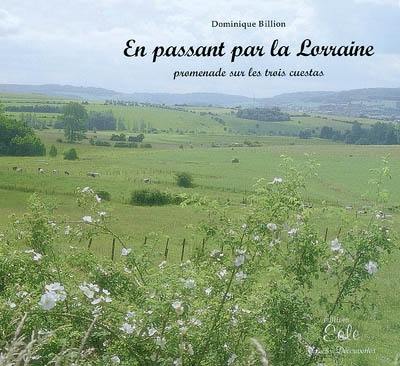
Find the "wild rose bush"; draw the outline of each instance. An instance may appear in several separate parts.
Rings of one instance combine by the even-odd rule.
[[[312,224],[314,211],[304,201],[302,194],[305,180],[292,165],[290,159],[284,158],[285,176],[275,178],[271,181],[259,180],[240,215],[230,213],[230,207],[201,199],[201,203],[209,212],[209,221],[201,224],[206,246],[198,249],[193,257],[182,263],[165,261],[153,266],[153,248],[149,246],[139,251],[129,238],[120,236],[111,230],[111,215],[102,201],[90,187],[77,188],[77,203],[87,212],[77,223],[54,217],[52,210],[35,195],[30,199],[30,212],[18,219],[13,217],[12,230],[1,237],[0,256],[0,365],[28,364],[35,365],[190,365],[329,365],[334,355],[322,352],[328,345],[323,335],[327,319],[344,311],[366,311],[364,299],[375,274],[395,245],[390,228],[390,221],[379,206],[369,220],[355,219],[350,230],[329,238],[321,237],[319,230]],[[121,258],[117,261],[96,257],[82,244],[98,235],[109,235],[114,239]],[[374,183],[382,193],[384,171]],[[66,243],[61,249],[53,243]],[[314,174],[313,164],[309,164],[310,172]]]

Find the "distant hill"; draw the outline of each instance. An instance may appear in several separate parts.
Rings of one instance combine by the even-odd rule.
[[[80,87],[68,85],[49,84],[43,85],[34,85],[0,84],[0,92],[20,94],[21,93],[35,93],[55,97],[64,97],[74,99],[101,100],[110,99],[128,101],[135,101],[141,103],[163,104],[170,105],[182,104],[204,106],[210,105],[217,106],[247,106],[251,105],[258,106],[285,106],[302,105],[311,103],[316,104],[339,104],[355,102],[380,101],[400,101],[400,88],[380,88],[358,89],[337,92],[329,91],[320,91],[304,92],[286,93],[275,96],[271,98],[251,98],[246,96],[215,93],[188,93],[184,94],[166,93],[124,93],[103,88],[87,87]]]
[[[267,104],[280,105],[284,105],[308,103],[327,104],[332,103],[336,104],[343,103],[375,101],[400,101],[400,88],[369,88],[365,89],[355,89],[337,92],[327,91],[304,92],[288,93],[281,94],[264,100]]]
[[[114,100],[133,101],[141,103],[162,104],[172,105],[181,104],[205,106],[209,105],[220,106],[232,106],[252,103],[253,99],[243,96],[214,93],[188,93],[184,94],[164,93],[124,93],[102,88],[88,87],[80,87],[68,85],[49,84],[45,85],[29,85],[7,84],[0,84],[0,92],[16,94],[24,93],[35,94],[40,94],[55,97],[55,96],[76,99],[99,100]]]
[[[16,94],[24,93],[33,94],[40,94],[48,96],[56,96],[77,99],[86,99],[95,100],[112,99],[117,98],[120,93],[115,92],[115,91],[102,88],[88,87],[80,87],[68,85],[49,84],[39,85],[8,84],[0,84],[0,92]]]

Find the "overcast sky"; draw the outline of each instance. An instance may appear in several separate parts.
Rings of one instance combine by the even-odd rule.
[[[101,87],[127,92],[219,92],[259,97],[275,95],[284,92],[311,90],[338,90],[371,87],[400,87],[400,0],[338,0],[330,2],[323,0],[227,0],[223,1],[213,0],[51,0],[0,0],[0,83],[36,84],[51,83]],[[376,54],[369,58],[300,58],[293,56],[286,58],[272,58],[267,56],[250,60],[239,60],[231,65],[228,57],[212,61],[201,59],[168,59],[152,64],[150,56],[143,59],[126,59],[122,53],[126,39],[135,38],[138,44],[146,45],[149,50],[155,45],[192,45],[215,44],[224,41],[228,49],[235,45],[265,45],[267,50],[273,39],[279,38],[283,44],[288,44],[296,51],[303,38],[311,38],[315,44],[349,44],[353,39],[356,43],[374,45]],[[245,70],[249,68],[279,70],[299,70],[312,68],[325,71],[325,76],[320,78],[278,78],[242,79],[226,78],[222,80],[190,78],[172,81],[172,73],[176,70],[214,69],[220,66],[227,70]],[[225,29],[211,27],[211,21],[255,21],[272,19],[286,22],[287,28]]]

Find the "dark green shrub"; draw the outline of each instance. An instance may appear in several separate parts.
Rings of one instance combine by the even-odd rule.
[[[193,185],[193,178],[190,173],[184,172],[178,172],[180,173],[176,173],[175,177],[176,181],[176,184],[181,187],[188,188],[192,187]]]
[[[128,139],[129,142],[137,142],[141,143],[144,139],[144,134],[140,134],[136,136],[129,136]]]
[[[52,157],[56,157],[57,155],[57,148],[53,145],[51,145],[49,152],[49,156]]]
[[[0,155],[23,156],[42,156],[46,154],[46,148],[37,136],[35,136],[33,129],[29,127],[21,121],[13,120],[5,116],[0,107]]]
[[[11,139],[10,146],[10,155],[17,156],[41,156],[46,155],[46,149],[44,145],[37,136],[33,135],[27,135],[23,136],[17,136]]]
[[[94,131],[101,130],[116,130],[117,121],[112,112],[113,111],[109,111],[99,112],[91,111],[88,116],[88,122],[87,120],[88,129],[90,129]]]
[[[98,140],[94,140],[92,144],[95,146],[111,146],[111,143],[107,141]]]
[[[167,192],[162,192],[158,190],[150,189],[143,189],[141,190],[136,190],[132,192],[130,202],[132,205],[145,206],[160,206],[170,204],[178,204],[182,202],[182,199],[178,196],[173,195]]]
[[[77,160],[78,158],[78,156],[76,150],[73,148],[70,149],[64,152],[64,159],[67,160]]]
[[[119,134],[120,135],[116,134],[112,134],[111,138],[109,139],[112,141],[122,141],[122,142],[126,141],[126,135],[123,133]]]
[[[102,200],[106,201],[110,201],[111,199],[111,194],[109,192],[102,190],[96,192],[97,196],[99,196]]]
[[[116,142],[114,145],[114,147],[123,148],[137,148],[138,146],[138,144],[134,142]]]

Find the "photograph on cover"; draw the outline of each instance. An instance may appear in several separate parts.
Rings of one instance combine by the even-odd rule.
[[[400,0],[257,0],[253,1],[109,0],[0,0],[0,366],[34,365],[214,366],[400,366],[400,189]]]

